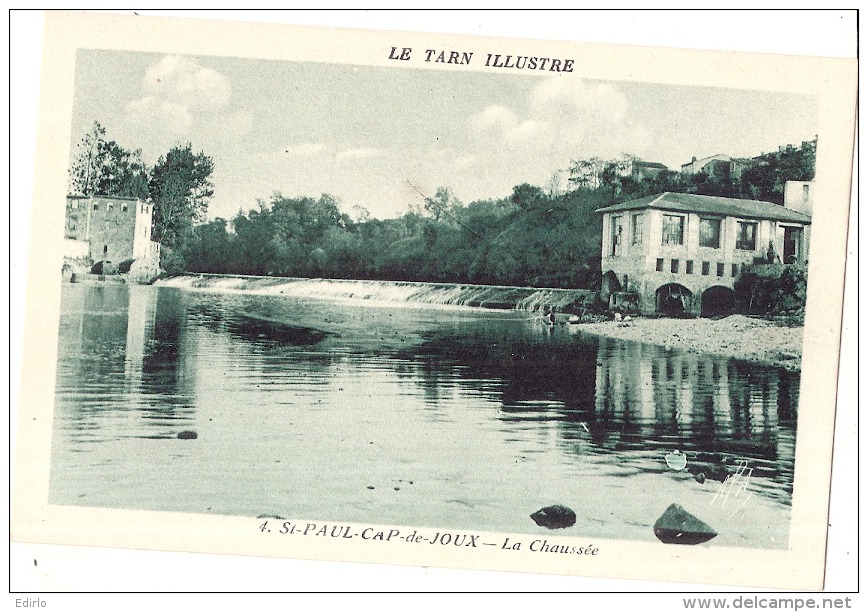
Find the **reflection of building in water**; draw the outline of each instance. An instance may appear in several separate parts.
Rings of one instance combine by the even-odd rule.
[[[149,340],[153,338],[156,306],[153,289],[149,287],[129,286],[129,303],[127,311],[127,326],[125,360],[125,379],[129,386],[135,387],[141,384],[144,358]]]
[[[668,352],[653,346],[601,338],[596,373],[595,417],[627,424],[643,424],[658,434],[678,433],[700,438],[715,436],[734,438],[757,437],[757,442],[777,427],[781,411],[786,419],[791,412],[791,385],[786,384],[787,392],[780,395],[781,374],[773,369],[739,364],[725,358],[695,353]]]
[[[141,417],[162,420],[188,412],[189,377],[181,373],[184,363],[178,359],[184,339],[177,321],[177,304],[163,303],[157,298],[162,294],[152,287],[116,285],[66,285],[62,301],[57,386],[59,418],[68,420],[73,428],[83,430],[94,427],[99,420],[103,432],[108,431],[106,424],[110,422],[128,434],[141,435]],[[121,386],[125,386],[128,401],[121,405],[114,402]],[[82,390],[96,397],[97,401],[81,402]],[[122,421],[131,417],[137,418],[121,426]]]

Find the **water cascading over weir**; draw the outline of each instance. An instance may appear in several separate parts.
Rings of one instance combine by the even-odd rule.
[[[588,290],[416,282],[266,277],[199,274],[195,275],[184,275],[161,279],[155,283],[162,286],[205,291],[238,292],[265,295],[353,300],[365,300],[390,303],[400,302],[435,305],[446,305],[498,309],[511,309],[538,311],[553,307],[562,312],[583,312],[593,307],[597,293]]]

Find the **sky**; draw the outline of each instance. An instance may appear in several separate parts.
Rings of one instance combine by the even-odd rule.
[[[151,165],[173,146],[189,143],[214,159],[214,193],[207,216],[231,219],[240,210],[249,210],[278,191],[286,197],[334,195],[344,212],[355,218],[360,206],[377,219],[399,216],[444,185],[463,203],[508,196],[515,185],[530,183],[547,189],[557,171],[564,186],[571,159],[613,158],[627,152],[648,161],[662,162],[675,171],[694,156],[700,158],[720,153],[745,158],[813,138],[818,129],[815,99],[795,94],[629,82],[592,81],[569,74],[537,76],[312,63],[202,56],[184,56],[88,49],[77,51],[71,138],[73,150],[95,120],[107,129],[107,137],[128,149],[141,149],[145,163]]]

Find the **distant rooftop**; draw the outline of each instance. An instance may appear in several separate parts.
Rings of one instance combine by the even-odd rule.
[[[765,219],[806,223],[812,222],[810,215],[797,212],[771,202],[681,193],[666,192],[598,209],[597,213],[604,213],[642,209],[656,209],[680,212],[692,212],[743,218]]]
[[[136,201],[140,201],[144,202],[145,201],[135,197],[126,196],[104,195],[90,195],[88,196],[76,194],[68,194],[66,199],[100,199],[113,200]]]

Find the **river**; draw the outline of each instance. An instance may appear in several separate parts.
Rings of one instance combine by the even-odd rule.
[[[550,328],[529,312],[180,289],[172,286],[63,286],[50,484],[51,504],[244,516],[274,515],[294,519],[552,535],[528,515],[555,502],[574,509],[578,522],[556,535],[590,540],[617,539],[656,542],[652,524],[674,502],[714,527],[719,535],[704,546],[785,548],[789,540],[799,375],[728,359],[585,335],[566,326]],[[178,438],[180,432],[195,432],[195,439]]]

